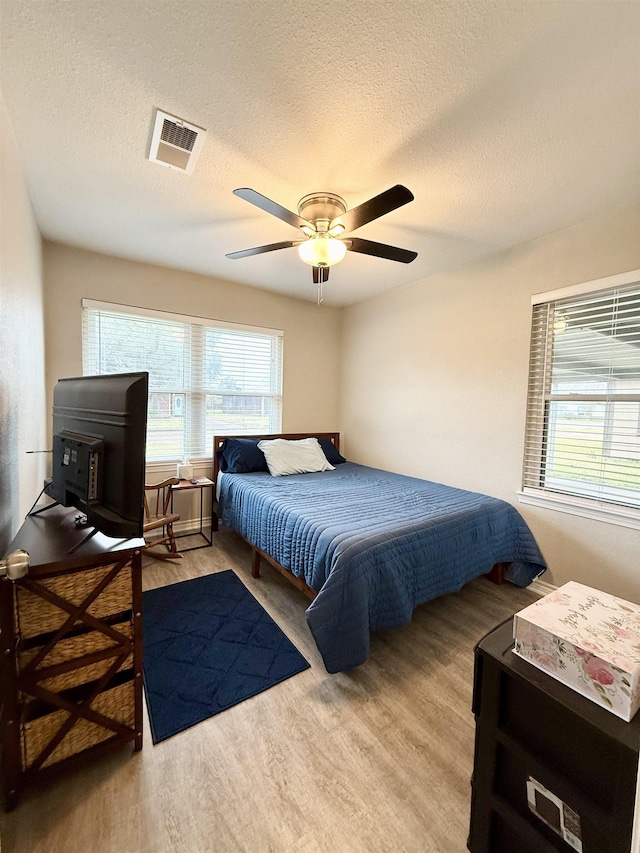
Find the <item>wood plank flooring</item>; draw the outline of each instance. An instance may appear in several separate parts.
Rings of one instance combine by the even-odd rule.
[[[303,617],[308,601],[273,569],[263,565],[261,580],[250,578],[250,550],[233,532],[216,533],[213,547],[191,552],[175,563],[146,562],[142,572],[145,589],[232,567],[313,666],[308,670],[154,747],[146,724],[143,751],[135,756],[128,747],[25,793],[15,811],[3,816],[3,853],[215,853],[246,851],[250,853],[388,853],[463,853],[466,849],[474,736],[471,706],[474,643],[496,624],[537,598],[533,593],[505,584],[501,588],[479,578],[460,592],[420,606],[408,626],[374,635],[368,663],[349,673],[327,675]]]

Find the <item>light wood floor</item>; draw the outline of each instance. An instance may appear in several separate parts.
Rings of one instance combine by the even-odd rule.
[[[83,769],[59,776],[44,787],[25,792],[15,812],[3,816],[2,853],[225,853],[229,851],[373,853],[462,853],[466,850],[474,733],[471,705],[474,643],[495,625],[536,598],[534,594],[506,584],[500,588],[482,579],[472,582],[462,592],[419,606],[410,625],[373,636],[369,662],[349,674],[327,675],[304,620],[306,598],[267,565],[260,580],[251,580],[249,548],[228,530],[216,535],[214,547],[191,552],[176,563],[149,562],[142,570],[145,589],[232,567],[311,663],[308,670],[154,747],[146,727],[144,750],[135,756],[128,746]]]

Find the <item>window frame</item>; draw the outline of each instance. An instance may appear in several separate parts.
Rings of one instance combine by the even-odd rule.
[[[150,393],[186,396],[187,422],[184,428],[183,440],[186,444],[182,456],[146,457],[146,469],[163,469],[176,463],[196,464],[210,462],[212,458],[211,453],[207,453],[206,426],[205,422],[194,428],[193,402],[197,407],[199,395],[201,409],[205,406],[207,394],[232,397],[245,396],[269,398],[274,401],[276,423],[272,426],[275,433],[282,432],[284,353],[284,330],[274,329],[197,316],[82,298],[82,349],[83,375],[88,375],[87,364],[90,357],[86,351],[87,336],[85,329],[89,321],[87,312],[91,310],[123,315],[129,317],[148,318],[152,320],[163,320],[197,329],[195,336],[199,341],[191,339],[187,347],[189,351],[188,364],[190,383],[188,389],[150,389]],[[267,394],[206,389],[204,379],[205,359],[193,353],[195,346],[205,347],[206,329],[225,330],[280,339],[276,360],[278,373],[274,378],[277,387],[275,392]],[[204,453],[190,452],[188,446],[194,435],[204,428]],[[255,433],[254,426],[236,430],[237,435]],[[199,375],[194,377],[193,372],[199,370]]]
[[[595,497],[585,497],[555,490],[523,484],[522,488],[516,495],[520,503],[541,507],[634,529],[640,529],[640,509],[610,500],[601,500]],[[558,300],[592,294],[640,282],[640,268],[599,279],[532,295],[531,302],[533,314],[535,306],[551,305]],[[544,388],[541,395],[542,403],[559,396],[551,392],[551,370],[545,366]],[[523,472],[523,483],[525,479],[525,467],[527,463],[527,440],[526,435],[532,415],[531,408],[531,398],[528,394],[525,424],[525,434]],[[550,312],[546,317],[547,342],[549,348],[553,342],[552,316]],[[544,450],[541,445],[539,454],[540,470],[544,463]],[[581,402],[577,393],[572,398],[576,402]],[[534,331],[532,322],[531,340],[533,343]],[[594,397],[585,393],[585,397]]]

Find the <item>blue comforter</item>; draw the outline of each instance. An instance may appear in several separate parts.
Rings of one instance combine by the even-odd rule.
[[[519,586],[525,586],[545,570],[546,564],[527,525],[514,507],[499,499],[347,462],[328,472],[275,477],[265,472],[224,475],[220,491],[219,512],[221,520],[319,592],[306,611],[307,622],[329,673],[357,667],[368,658],[370,632],[408,623],[417,604],[458,590],[470,580],[489,571],[496,562],[510,563],[508,577]]]

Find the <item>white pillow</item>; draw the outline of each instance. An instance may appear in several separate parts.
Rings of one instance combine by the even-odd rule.
[[[280,476],[301,473],[335,470],[334,466],[328,462],[316,437],[311,437],[300,440],[289,440],[283,439],[263,440],[258,443],[259,448],[265,456],[270,473],[274,476]]]

